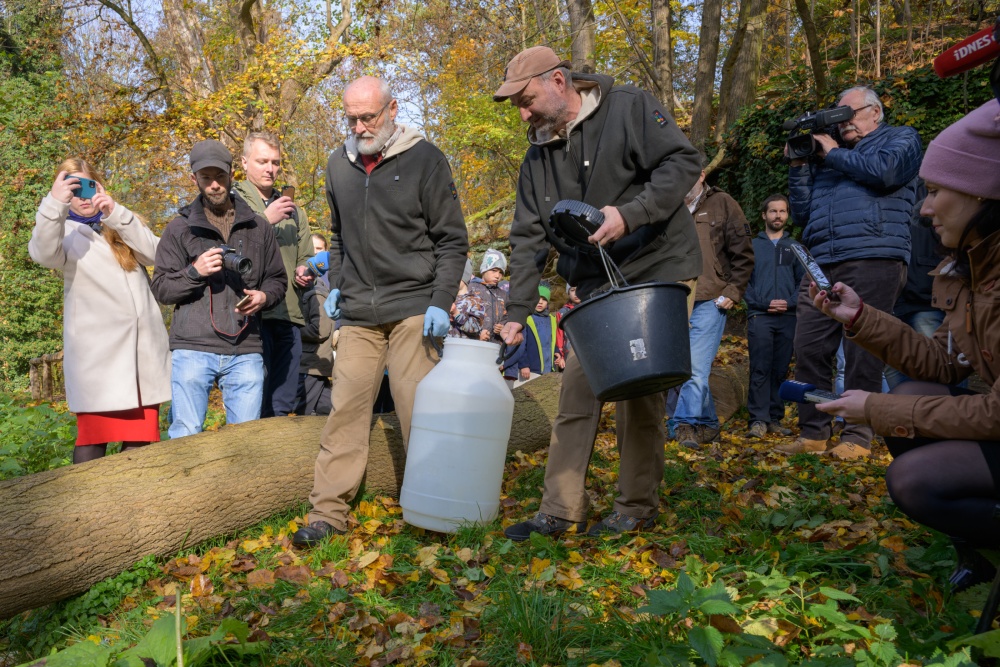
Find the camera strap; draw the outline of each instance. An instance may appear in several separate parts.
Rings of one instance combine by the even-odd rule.
[[[210,318],[213,329],[219,335],[227,337],[236,338],[240,336],[246,329],[249,324],[250,316],[245,316],[241,328],[234,333],[226,332],[219,329],[214,319],[214,300],[210,284],[209,287],[209,298]]]

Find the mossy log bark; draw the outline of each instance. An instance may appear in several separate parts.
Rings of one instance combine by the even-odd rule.
[[[174,440],[90,462],[0,482],[0,619],[85,591],[94,584],[123,571],[148,554],[167,555],[210,538],[240,530],[306,500],[312,487],[314,463],[325,417],[282,417],[245,423]],[[514,390],[516,404],[508,453],[533,451],[548,445],[557,406],[561,375],[551,373]],[[379,416],[372,426],[366,489],[398,497],[405,459],[398,423],[394,415]]]

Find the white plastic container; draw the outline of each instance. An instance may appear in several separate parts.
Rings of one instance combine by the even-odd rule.
[[[453,533],[464,523],[489,523],[497,517],[507,444],[510,436],[514,399],[499,371],[496,361],[501,346],[494,343],[449,337],[445,339],[441,362],[421,381],[416,390],[404,476],[400,497],[404,521],[433,531]]]

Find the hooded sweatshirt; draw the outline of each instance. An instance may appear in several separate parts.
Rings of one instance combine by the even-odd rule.
[[[539,300],[537,290],[548,251],[553,246],[560,252],[556,272],[576,287],[582,299],[609,283],[600,258],[593,249],[572,247],[559,239],[548,222],[553,208],[562,199],[581,200],[599,209],[609,205],[616,206],[627,224],[626,235],[605,247],[629,282],[691,280],[701,274],[701,252],[693,219],[683,200],[701,173],[700,156],[658,101],[646,92],[631,86],[615,86],[612,76],[573,74],[573,84],[583,99],[578,117],[559,135],[538,135],[529,128],[529,147],[520,170],[515,215],[510,238],[512,289],[508,310],[509,320],[523,325]]]
[[[266,293],[265,309],[273,307],[285,297],[287,280],[275,236],[266,219],[258,215],[241,199],[231,195],[235,206],[235,219],[228,239],[223,239],[218,229],[209,222],[205,214],[202,198],[201,194],[192,203],[180,209],[176,218],[166,225],[157,249],[151,288],[159,303],[174,306],[170,330],[170,350],[183,349],[227,355],[261,353],[260,312],[246,318],[235,312],[236,303],[243,297],[245,288]],[[227,268],[205,278],[199,275],[192,263],[203,253],[222,244],[228,245],[251,260],[253,269],[245,276]]]
[[[347,325],[376,326],[423,314],[431,304],[448,312],[454,301],[467,259],[468,243],[466,227],[449,166],[443,153],[411,128],[402,125],[383,150],[382,159],[367,174],[353,136],[329,158],[326,173],[326,191],[331,214],[330,274],[338,276],[335,287],[341,291],[342,323]]]

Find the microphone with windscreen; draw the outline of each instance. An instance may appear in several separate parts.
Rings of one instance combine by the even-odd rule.
[[[955,76],[994,59],[1000,54],[1000,45],[997,41],[996,36],[997,25],[992,25],[976,33],[937,56],[933,62],[933,69],[939,77],[944,78]]]

